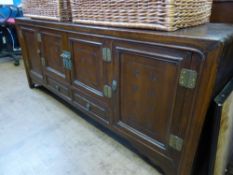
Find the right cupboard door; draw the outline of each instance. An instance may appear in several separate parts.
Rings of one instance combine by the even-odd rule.
[[[114,127],[123,135],[142,145],[142,143],[150,156],[154,155],[155,160],[165,166],[172,172],[174,165],[178,163],[180,154],[184,143],[184,139],[189,119],[193,93],[196,87],[183,87],[180,83],[180,77],[183,71],[188,71],[193,78],[196,78],[199,67],[192,63],[192,56],[190,52],[156,46],[134,44],[122,43],[113,43],[113,52],[116,63],[115,70],[116,76],[119,86],[116,96],[116,114],[114,118]],[[185,98],[189,98],[189,101],[185,102]],[[191,68],[191,64],[195,65]]]

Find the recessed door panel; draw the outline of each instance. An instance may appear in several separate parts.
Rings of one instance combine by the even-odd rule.
[[[73,86],[93,95],[98,98],[104,100],[103,88],[105,83],[107,83],[106,80],[107,73],[106,71],[106,67],[110,65],[109,64],[105,64],[102,58],[102,51],[103,45],[104,45],[102,41],[97,39],[90,40],[87,38],[84,39],[80,37],[76,36],[72,36],[69,40],[71,52],[72,52],[72,57],[73,65],[74,69],[72,69],[72,82]]]
[[[26,53],[27,57],[27,61],[29,65],[28,65],[30,70],[30,74],[34,79],[35,77],[38,81],[42,81],[43,79],[42,67],[41,63],[40,54],[40,50],[38,46],[37,37],[37,30],[36,30],[33,28],[27,28],[23,27],[21,28],[23,39],[24,41],[26,46],[30,45],[30,50],[29,47],[25,47],[24,49]]]
[[[184,132],[188,126],[177,122],[182,121],[179,117],[188,116],[190,111],[182,108],[186,92],[192,91],[192,89],[185,88],[180,85],[180,78],[182,70],[190,68],[191,62],[191,53],[162,47],[130,44],[121,43],[114,43],[114,58],[116,61],[115,72],[119,86],[116,95],[116,112],[113,123],[116,128],[126,135],[129,136],[138,141],[139,140],[145,144],[148,148],[156,150],[168,157],[176,157],[177,161],[179,158],[176,153],[181,151],[184,143]]]
[[[63,34],[55,31],[41,31],[41,39],[42,43],[41,48],[42,46],[42,57],[44,58],[45,66],[44,64],[45,68],[46,75],[47,75],[61,81],[67,81],[67,77],[65,67],[64,69],[63,61],[61,57],[61,55],[63,51]]]
[[[135,128],[140,132],[164,144],[169,124],[175,95],[176,88],[173,88],[177,81],[178,72],[176,64],[171,63],[160,60],[158,60],[141,55],[137,55],[132,53],[122,53],[120,60],[121,64],[120,67],[122,73],[120,79],[121,89],[120,98],[121,99],[120,106],[120,121],[128,125],[133,128]]]
[[[97,91],[102,91],[103,83],[103,62],[101,56],[101,48],[102,44],[97,42],[80,41],[76,41],[73,45],[74,49],[73,48],[74,54],[74,65],[76,69],[75,70],[73,75],[76,82],[73,83],[82,84]]]

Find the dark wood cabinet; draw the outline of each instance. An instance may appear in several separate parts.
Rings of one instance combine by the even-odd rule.
[[[23,51],[29,85],[40,84],[60,96],[72,105],[90,116],[129,141],[144,155],[148,157],[153,163],[160,167],[165,174],[184,175],[191,174],[192,167],[206,114],[211,99],[233,75],[233,53],[231,49],[233,45],[233,26],[214,24],[203,25],[195,28],[185,29],[174,32],[159,32],[144,30],[126,29],[52,22],[22,18],[17,20],[17,26]],[[223,67],[227,65],[227,70]]]

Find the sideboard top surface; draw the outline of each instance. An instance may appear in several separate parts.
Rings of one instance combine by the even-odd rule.
[[[208,44],[213,42],[222,43],[227,42],[229,39],[233,41],[233,24],[213,23],[209,23],[202,25],[187,28],[178,30],[174,32],[167,32],[151,30],[134,29],[103,26],[92,25],[88,25],[65,22],[60,22],[44,20],[39,20],[22,17],[17,19],[18,23],[34,25],[34,24],[49,28],[54,28],[62,30],[70,30],[80,32],[89,32],[93,31],[101,35],[105,35],[117,37],[127,37],[128,39],[147,40],[153,41],[162,40],[166,42],[173,40],[176,42],[181,42],[187,43],[188,40],[191,40],[193,45],[195,40],[198,44],[198,41]]]

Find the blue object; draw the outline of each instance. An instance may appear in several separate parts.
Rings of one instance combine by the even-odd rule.
[[[6,5],[0,6],[0,19],[3,18],[11,17],[13,18],[18,17],[23,15],[22,12],[21,8],[17,8],[18,4],[19,6],[21,2],[21,0],[14,0],[14,5],[11,5],[11,9],[10,6]]]
[[[9,9],[7,7],[3,7],[1,8],[0,9],[0,14],[5,15],[3,16],[8,16],[9,14]],[[20,5],[21,1],[22,0],[13,0],[15,6],[16,6]],[[20,15],[16,14],[15,14],[14,10],[13,13],[11,16],[12,17],[16,17]]]
[[[18,6],[21,2],[21,0],[13,0],[14,4],[14,5]]]

